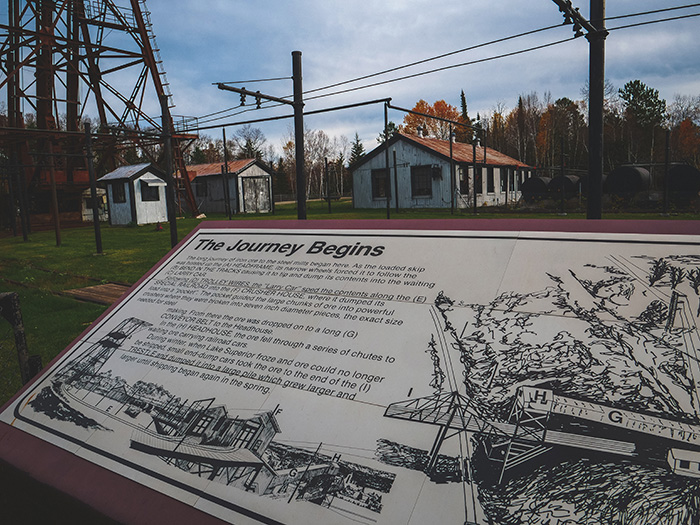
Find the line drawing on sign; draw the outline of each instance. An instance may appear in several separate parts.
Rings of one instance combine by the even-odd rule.
[[[40,437],[98,465],[232,523],[303,524],[402,523],[536,524],[593,523],[696,523],[699,519],[698,376],[700,260],[696,244],[684,240],[577,237],[427,233],[394,235],[382,232],[383,258],[336,260],[331,254],[295,252],[296,260],[281,254],[198,249],[198,235],[232,247],[236,239],[285,241],[279,232],[262,234],[221,231],[194,235],[178,254],[160,265],[57,360],[55,365],[2,414],[2,421]],[[355,233],[322,233],[292,237],[301,247],[322,236],[330,247],[363,242]]]
[[[312,454],[308,448],[275,439],[282,432],[276,416],[283,410],[279,405],[272,410],[262,411],[245,408],[230,409],[212,397],[190,401],[184,400],[161,384],[140,380],[132,384],[114,374],[109,363],[118,349],[128,354],[127,341],[138,332],[151,329],[152,324],[130,316],[64,366],[29,404],[31,408],[52,418],[94,431],[113,432],[107,425],[106,418],[111,420],[110,426],[127,425],[133,428],[129,441],[130,450],[157,458],[165,464],[204,479],[260,496],[294,503],[303,501],[318,505],[359,523],[374,523],[383,508],[382,497],[391,491],[395,475],[345,458],[340,450],[353,448],[319,443]],[[153,365],[152,358],[136,354],[143,364]]]
[[[479,523],[479,509],[494,523],[583,523],[619,521],[635,523],[690,523],[700,518],[696,495],[700,487],[700,401],[698,394],[700,339],[697,324],[700,309],[694,306],[700,299],[700,256],[678,255],[663,258],[610,256],[603,265],[587,263],[559,275],[547,274],[550,286],[531,292],[503,291],[487,304],[472,304],[441,291],[435,296],[429,311],[435,330],[427,336],[426,379],[434,394],[390,403],[383,414],[389,418],[436,427],[433,444],[378,440],[377,453],[383,463],[424,472],[432,484],[463,483],[465,523]]]

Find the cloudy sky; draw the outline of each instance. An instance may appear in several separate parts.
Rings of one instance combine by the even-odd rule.
[[[212,83],[291,77],[291,51],[302,51],[304,91],[314,90],[541,28],[556,27],[519,38],[466,51],[341,86],[307,94],[306,111],[390,97],[396,106],[411,108],[420,98],[432,103],[440,98],[457,107],[461,89],[466,94],[470,116],[490,113],[498,105],[512,110],[520,94],[537,93],[539,97],[582,99],[581,91],[588,77],[588,42],[584,37],[525,53],[484,61],[489,58],[572,38],[572,26],[562,26],[563,17],[552,0],[493,0],[485,2],[458,0],[376,0],[352,1],[320,0],[148,0],[151,18],[176,106],[173,113],[201,117],[200,126],[211,126],[289,114],[289,106],[242,112],[237,94],[218,90]],[[612,30],[606,41],[606,78],[616,89],[635,78],[658,90],[669,104],[676,94],[700,96],[700,17]],[[352,140],[356,131],[367,147],[373,147],[383,124],[383,106],[377,105],[307,117],[304,122],[312,129],[323,129],[330,137],[344,135]],[[654,20],[700,13],[700,6],[643,16],[612,18],[658,9],[692,4],[676,0],[608,0],[606,13],[608,29]],[[237,85],[281,97],[292,95],[291,79]],[[292,120],[257,125],[278,150]],[[332,93],[473,61],[480,62],[343,93]],[[585,18],[589,16],[588,2],[575,0]],[[388,118],[400,124],[403,114],[392,110]],[[219,138],[220,128],[203,132]],[[313,100],[309,97],[334,94]]]

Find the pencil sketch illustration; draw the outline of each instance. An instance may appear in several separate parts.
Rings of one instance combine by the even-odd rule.
[[[700,256],[676,255],[659,258],[641,256],[608,256],[602,264],[584,263],[558,275],[547,274],[549,285],[535,291],[505,291],[486,304],[473,304],[444,290],[435,295],[430,311],[434,327],[422,350],[426,381],[434,394],[397,401],[386,406],[385,417],[406,423],[434,426],[434,442],[378,440],[377,455],[386,464],[424,472],[433,484],[464,483],[464,518],[466,523],[483,523],[476,518],[483,512],[488,523],[510,524],[639,523],[696,524],[700,516],[697,494],[700,489],[700,375],[698,319],[700,315]]]
[[[395,475],[346,459],[338,451],[329,455],[326,451],[343,449],[342,445],[319,444],[310,449],[274,440],[282,433],[277,416],[283,410],[278,406],[271,410],[231,409],[212,398],[189,401],[177,396],[160,384],[140,380],[131,384],[113,373],[109,366],[110,358],[137,332],[150,329],[151,323],[132,317],[122,321],[98,341],[90,345],[55,374],[50,385],[43,388],[29,404],[33,409],[50,417],[85,429],[112,432],[111,426],[127,425],[133,428],[129,444],[131,450],[161,459],[166,468],[176,468],[202,478],[250,493],[291,503],[303,501],[329,508],[335,515],[346,516],[354,522],[373,523],[383,507],[382,498],[391,491]]]

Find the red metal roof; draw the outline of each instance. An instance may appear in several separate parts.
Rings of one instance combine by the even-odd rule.
[[[188,176],[192,181],[197,176],[220,175],[223,162],[217,162],[213,163],[209,163],[193,165],[189,165],[186,167]],[[228,165],[229,173],[238,173],[250,165],[256,162],[256,159],[238,159],[234,160],[229,160]]]
[[[477,163],[484,163],[488,165],[494,165],[511,166],[529,168],[530,166],[489,147],[476,146],[476,159]],[[427,138],[401,133],[396,133],[403,138],[416,143],[445,157],[450,158],[450,142],[446,140],[442,140],[433,138]],[[452,145],[452,157],[456,162],[469,163],[473,163],[473,146],[470,144],[455,142]]]

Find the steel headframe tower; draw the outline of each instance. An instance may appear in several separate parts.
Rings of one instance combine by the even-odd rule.
[[[28,192],[38,192],[47,187],[48,173],[53,170],[60,189],[67,195],[86,188],[88,181],[83,150],[84,136],[80,129],[81,122],[89,115],[96,133],[94,146],[99,158],[98,172],[112,169],[127,162],[124,154],[135,147],[153,162],[159,162],[156,144],[162,144],[165,133],[161,125],[161,96],[169,97],[168,111],[172,106],[171,95],[145,0],[130,0],[130,7],[119,7],[111,0],[8,0],[8,24],[0,23],[0,96],[7,100],[7,119],[0,119],[0,152],[4,152],[9,166],[8,184],[26,208]],[[197,208],[186,173],[182,151],[196,136],[186,132],[196,127],[195,119],[170,118],[174,171],[180,174],[176,179],[192,213],[197,213]]]

